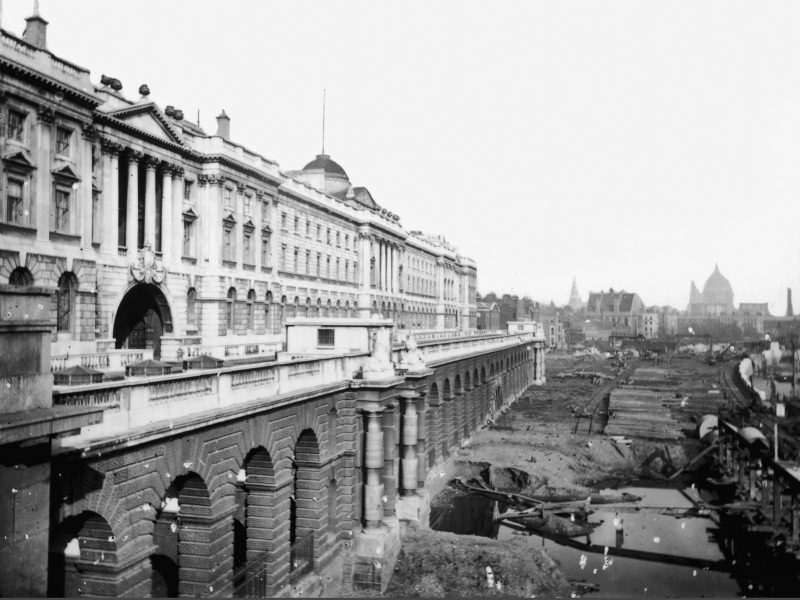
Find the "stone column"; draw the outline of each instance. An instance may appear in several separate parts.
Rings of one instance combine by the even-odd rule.
[[[427,420],[426,401],[425,396],[421,394],[416,400],[417,432],[416,452],[417,460],[417,489],[424,488],[427,471],[427,441],[428,437],[427,428]]]
[[[162,261],[168,262],[173,260],[175,250],[174,249],[182,238],[182,231],[180,238],[174,239],[175,234],[174,227],[172,204],[173,200],[172,167],[167,163],[162,163],[162,194],[161,217],[161,243]]]
[[[234,198],[234,214],[236,219],[236,223],[234,231],[235,241],[236,246],[235,259],[238,268],[242,268],[244,260],[244,236],[243,227],[244,223],[243,206],[243,200],[244,186],[237,186],[237,192]],[[251,239],[251,245],[255,242]]]
[[[412,397],[405,397],[401,399],[402,407],[402,417],[401,442],[402,446],[401,479],[400,487],[402,497],[416,494],[418,482],[418,458],[417,454],[418,436],[418,420],[416,399]]]
[[[38,119],[36,124],[37,136],[37,150],[35,154],[35,161],[37,168],[38,176],[32,177],[31,186],[35,186],[35,193],[32,198],[31,207],[35,222],[31,219],[31,225],[37,228],[37,241],[49,242],[49,233],[51,228],[52,196],[50,177],[43,174],[49,174],[51,167],[51,150],[52,126],[55,116],[54,111],[43,106],[38,112]]]
[[[380,412],[365,412],[366,421],[365,466],[366,470],[364,500],[364,513],[365,529],[369,531],[380,529],[384,511],[383,506],[384,486],[383,482],[384,446],[381,416]]]
[[[359,290],[357,299],[358,303],[358,316],[362,318],[368,318],[371,312],[371,304],[370,300],[371,288],[370,270],[371,266],[371,255],[370,238],[365,229],[359,230],[358,247],[358,257],[360,273],[359,282]]]
[[[128,165],[127,206],[126,211],[126,247],[129,255],[135,255],[139,247],[138,232],[138,164],[142,156],[140,152],[132,151],[127,155]]]
[[[396,250],[393,244],[389,244],[389,287],[393,295],[396,291],[395,281],[396,261]]]
[[[183,252],[183,223],[182,208],[184,193],[184,169],[181,167],[173,167],[172,170],[171,217],[171,224],[173,235],[173,239],[170,243],[170,249],[172,254],[171,259],[174,263],[180,263]]]
[[[119,219],[119,172],[118,157],[122,149],[121,145],[108,140],[102,140],[101,145],[103,152],[103,198],[102,218],[103,228],[101,246],[104,253],[117,256],[119,245],[118,233]]]
[[[75,196],[75,204],[77,211],[76,232],[81,235],[81,245],[85,248],[92,248],[93,240],[95,236],[93,229],[94,221],[93,215],[94,209],[92,150],[95,137],[95,132],[91,124],[83,127],[80,137],[77,141],[78,167],[81,180],[78,186],[78,191]]]
[[[396,510],[395,510],[397,491],[397,475],[395,469],[395,459],[397,439],[395,424],[395,406],[390,405],[385,407],[382,413],[383,452],[384,456],[383,465],[383,475],[382,479],[383,483],[384,493],[383,517],[385,521],[396,519]]]
[[[143,245],[150,243],[152,250],[156,251],[157,247],[156,238],[156,176],[157,160],[149,155],[145,160],[146,177],[145,182],[145,233]]]

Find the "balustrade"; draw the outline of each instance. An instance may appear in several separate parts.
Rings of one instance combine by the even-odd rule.
[[[237,389],[249,387],[254,387],[276,382],[276,371],[274,367],[268,367],[266,368],[250,369],[232,373],[231,382],[231,389]]]
[[[151,403],[160,401],[181,399],[187,397],[196,397],[210,394],[214,392],[214,376],[201,376],[203,377],[184,378],[177,380],[160,382],[148,385],[148,396]]]

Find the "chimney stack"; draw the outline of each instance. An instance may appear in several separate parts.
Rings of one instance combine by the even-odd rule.
[[[39,15],[39,1],[35,0],[34,5],[34,14],[26,19],[27,24],[22,36],[25,41],[34,46],[41,49],[46,49],[46,30],[48,22]]]
[[[792,317],[794,316],[793,312],[792,299],[792,293],[791,288],[787,288],[787,303],[786,316],[788,317]]]
[[[220,115],[216,116],[217,124],[217,131],[216,135],[226,140],[230,140],[230,118],[223,109]]]

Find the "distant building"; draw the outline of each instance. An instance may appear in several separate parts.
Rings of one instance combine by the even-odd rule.
[[[657,310],[648,309],[648,311],[642,314],[641,329],[641,333],[648,339],[658,338],[660,335],[660,315]]]
[[[500,308],[496,302],[491,302],[477,301],[477,328],[480,330],[500,330]]]
[[[705,283],[701,294],[692,280],[690,291],[690,301],[686,312],[692,316],[712,316],[733,314],[735,310],[733,300],[734,296],[731,284],[720,272],[718,265],[715,265],[714,270]]]
[[[562,310],[550,305],[539,305],[534,309],[533,316],[533,320],[541,324],[543,329],[543,336],[546,341],[546,347],[556,350],[566,349],[567,345],[565,326],[562,316]]]
[[[591,328],[597,330],[599,334],[607,330],[621,334],[640,334],[642,327],[642,315],[645,310],[645,306],[638,294],[623,291],[615,292],[612,287],[608,292],[591,292],[584,312],[586,317],[597,324]]]
[[[584,304],[579,294],[575,278],[573,278],[572,286],[568,303],[568,307],[574,312],[579,312],[584,308]]]

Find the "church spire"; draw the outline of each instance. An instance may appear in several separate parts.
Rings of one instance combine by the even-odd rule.
[[[578,311],[583,309],[584,305],[577,288],[576,278],[574,276],[573,279],[568,306],[574,311]]]

